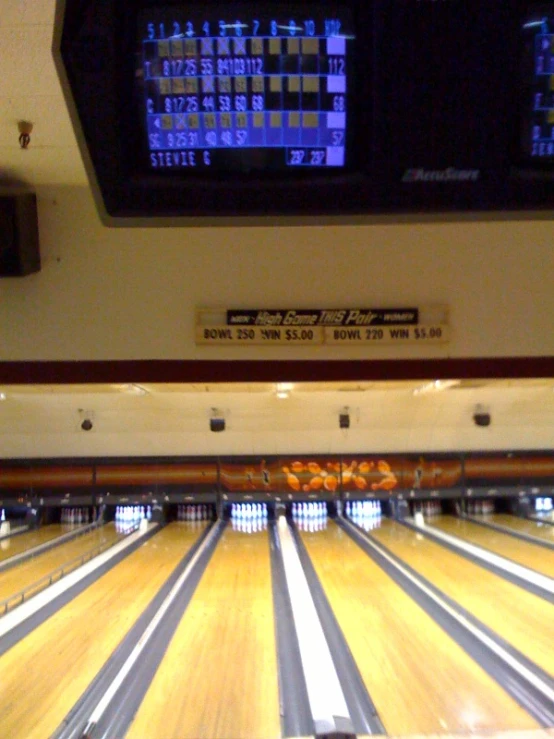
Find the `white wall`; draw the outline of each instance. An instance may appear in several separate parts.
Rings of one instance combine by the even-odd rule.
[[[410,389],[391,390],[306,392],[300,387],[294,389],[289,400],[278,400],[273,393],[155,392],[140,398],[113,391],[81,394],[78,390],[53,394],[46,389],[43,393],[10,391],[5,402],[0,403],[0,457],[31,457],[159,455],[328,453],[542,449],[552,448],[554,437],[554,386],[545,385],[535,387],[500,387],[456,388],[445,392],[414,395]],[[491,411],[492,423],[488,428],[476,427],[472,418],[475,405],[483,401]],[[226,419],[226,430],[222,433],[210,433],[209,428],[210,406],[221,409]],[[80,407],[93,412],[93,429],[87,433],[81,430]],[[345,405],[349,407],[350,429],[339,429],[338,415]]]
[[[89,190],[84,187],[39,187],[40,232],[43,267],[41,273],[23,279],[0,279],[0,361],[72,359],[336,359],[554,355],[554,227],[551,221],[382,225],[340,227],[109,229],[100,224]],[[194,315],[196,307],[357,307],[420,306],[435,302],[449,305],[453,339],[446,346],[360,347],[197,347],[194,342]]]

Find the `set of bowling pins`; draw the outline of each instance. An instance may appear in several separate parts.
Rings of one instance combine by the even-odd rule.
[[[259,503],[234,503],[231,507],[231,525],[233,530],[249,534],[267,529],[268,515],[267,505]]]
[[[145,519],[150,520],[152,515],[151,510],[151,506],[143,506],[134,505],[130,506],[116,506],[115,521],[123,523],[140,523],[141,520]]]
[[[424,501],[422,505],[422,511],[425,517],[431,518],[432,517],[438,516],[442,513],[442,509],[440,501]]]
[[[553,498],[535,498],[535,511],[541,513],[548,512],[546,513],[554,511],[553,504]]]
[[[91,512],[88,507],[84,508],[74,508],[62,507],[61,514],[61,523],[89,523],[92,519]]]
[[[231,507],[231,520],[253,520],[258,519],[267,520],[268,514],[267,504],[259,503],[233,503]]]
[[[495,502],[491,500],[478,500],[474,501],[467,501],[467,513],[471,515],[476,514],[491,514],[495,512]]]
[[[299,530],[313,532],[323,530],[327,528],[327,518],[328,512],[326,503],[322,502],[310,502],[306,503],[292,503],[292,517],[295,524]]]
[[[375,518],[379,519],[382,516],[381,501],[370,501],[366,500],[364,501],[347,501],[345,508],[346,515],[352,518],[374,519]]]
[[[291,509],[292,516],[294,521],[305,519],[314,519],[327,518],[327,506],[325,502],[317,501],[309,501],[311,502],[293,503]]]
[[[179,504],[177,511],[177,521],[203,521],[212,520],[213,518],[214,509],[212,505],[183,505]]]

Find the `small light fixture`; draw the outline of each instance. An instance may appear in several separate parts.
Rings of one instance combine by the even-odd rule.
[[[225,431],[226,425],[225,419],[219,410],[215,408],[211,408],[210,427],[210,431],[216,433]]]
[[[80,430],[87,432],[92,431],[94,427],[95,413],[91,410],[78,409],[79,423]]]
[[[346,429],[350,428],[350,419],[349,408],[345,407],[339,414],[339,429]]]
[[[477,404],[474,409],[473,416],[473,420],[475,425],[479,427],[486,427],[490,426],[491,422],[491,415],[489,409],[485,406],[481,404]]]
[[[0,401],[5,401],[7,398],[7,396],[5,392],[0,392]]]
[[[31,141],[31,134],[33,130],[33,124],[28,121],[20,120],[22,121],[18,121],[19,142],[21,149],[28,149]]]
[[[127,394],[138,396],[144,396],[150,393],[143,387],[135,383],[128,383],[120,386],[121,391]]]

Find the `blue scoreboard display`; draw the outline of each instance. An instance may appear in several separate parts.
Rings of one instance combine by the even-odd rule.
[[[553,6],[546,9],[541,8],[530,14],[523,26],[527,44],[527,53],[524,61],[526,74],[525,82],[527,87],[526,95],[528,108],[530,112],[523,130],[523,152],[532,159],[554,161],[554,21]]]
[[[220,8],[218,16],[190,6],[181,14],[170,8],[153,6],[138,13],[138,48],[136,58],[137,103],[143,127],[143,148],[146,168],[159,173],[196,170],[218,170],[247,173],[255,170],[341,171],[349,165],[353,123],[349,95],[353,80],[354,33],[348,11],[330,13],[323,8],[312,8],[295,18],[277,14],[261,14],[222,19],[225,8]]]

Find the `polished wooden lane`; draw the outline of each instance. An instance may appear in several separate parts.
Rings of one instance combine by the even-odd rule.
[[[84,691],[180,560],[190,548],[201,532],[199,524],[175,523],[162,530],[112,569],[0,658],[0,736],[12,739],[43,739],[51,735]]]
[[[474,516],[478,519],[486,523],[490,523],[508,528],[518,533],[523,533],[549,542],[554,544],[554,526],[550,524],[522,518],[508,514],[494,514],[483,516]]]
[[[554,739],[554,729],[537,729],[539,730],[498,732],[482,734],[483,733],[471,734],[471,737],[466,737],[466,739]],[[462,739],[459,735],[456,737],[441,733],[442,734],[422,735],[421,734],[410,736],[409,739]],[[357,739],[407,739],[406,737],[377,735],[358,735]]]
[[[136,739],[264,739],[268,737],[280,737],[278,679],[273,611],[268,533],[244,534],[227,528],[189,605],[127,735]]]
[[[27,551],[33,548],[51,541],[69,531],[68,527],[58,524],[51,524],[31,531],[1,540],[0,555],[0,562]]]
[[[380,528],[373,530],[371,535],[503,638],[539,665],[554,677],[554,641],[553,636],[554,606],[542,599],[493,574],[425,537],[395,522],[384,519]]]
[[[117,532],[114,524],[110,523],[57,546],[0,573],[0,601],[5,599],[28,587],[36,584],[43,578],[62,566],[101,546],[106,548],[120,539],[124,536]],[[37,586],[37,592],[46,585]]]
[[[479,525],[466,520],[449,516],[443,516],[429,521],[430,525],[438,528],[446,533],[460,538],[466,541],[489,550],[497,554],[550,577],[554,577],[554,552],[538,545],[533,544]]]
[[[351,538],[334,523],[330,522],[327,530],[313,534],[302,533],[302,537],[365,683],[387,732],[391,734],[465,733],[503,729],[522,729],[536,728],[536,723],[391,579],[361,549]]]

